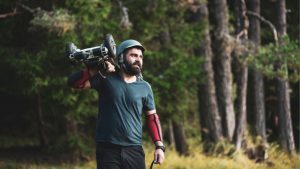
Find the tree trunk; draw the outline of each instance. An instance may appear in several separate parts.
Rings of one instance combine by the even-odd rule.
[[[237,107],[238,115],[236,131],[235,135],[235,139],[236,149],[240,150],[242,145],[242,141],[244,140],[247,123],[246,117],[246,111],[247,91],[248,73],[248,69],[247,65],[244,61],[237,58],[235,58],[235,59],[237,63],[236,65],[237,71],[236,78],[237,76]],[[240,39],[242,40],[246,40],[248,38],[247,33],[249,23],[248,19],[246,15],[246,10],[247,12],[245,1],[243,0],[236,0],[235,3],[236,3],[235,8],[237,19],[237,34],[240,35]]]
[[[40,147],[42,147],[46,146],[48,142],[46,136],[45,131],[45,127],[43,119],[43,115],[41,102],[41,98],[40,91],[38,91],[37,96],[37,106],[38,110],[37,111],[38,125],[38,129],[39,137]]]
[[[203,65],[206,76],[206,80],[204,83],[200,83],[198,87],[199,114],[200,118],[201,134],[203,140],[207,142],[212,142],[216,143],[220,141],[222,137],[221,119],[218,110],[215,88],[214,79],[214,75],[212,63],[212,58],[211,43],[209,35],[208,14],[207,3],[202,3],[194,2],[191,6],[190,15],[193,17],[187,18],[188,22],[199,23],[204,23],[205,27],[203,40],[199,47],[196,51],[197,55],[204,56],[204,63]]]
[[[290,104],[289,84],[288,80],[286,80],[280,77],[277,78],[278,85],[278,89],[279,109],[279,140],[281,147],[285,150],[286,150],[292,154],[295,154],[295,147],[294,138],[293,134],[291,117]],[[280,39],[279,43],[282,43],[283,39],[281,38],[286,35],[286,11],[285,0],[278,0],[276,5],[277,19],[277,28]],[[287,63],[279,63],[279,65],[285,64]],[[287,74],[287,69],[286,72]]]
[[[241,149],[243,140],[245,139],[245,133],[247,129],[246,126],[247,128],[246,103],[247,89],[248,69],[246,65],[241,65],[241,66],[239,69],[239,74],[237,77],[237,93],[238,91],[237,98],[237,103],[238,119],[236,130],[236,137],[235,139],[236,149],[239,150]]]
[[[168,136],[169,146],[172,147],[173,147],[175,143],[174,132],[173,125],[172,124],[172,120],[169,120],[168,123]]]
[[[176,151],[181,155],[188,155],[188,146],[187,144],[185,135],[183,126],[181,126],[183,125],[174,121],[172,121],[173,128],[174,132],[175,144]]]
[[[208,23],[204,31],[204,37],[199,49],[198,54],[204,57],[204,73],[206,76],[206,82],[199,84],[198,95],[199,105],[200,119],[202,135],[202,139],[209,142],[211,141],[216,143],[220,141],[222,137],[221,119],[220,117],[218,108],[214,80],[214,75],[212,63],[212,57],[211,42],[209,34],[209,28]],[[201,15],[196,15],[200,17],[199,22],[201,17],[205,19],[201,22],[208,22],[208,13],[207,4],[201,4],[198,9],[197,13],[201,13]]]
[[[209,12],[210,24],[212,27],[211,38],[212,36],[212,48],[214,52],[215,58],[215,70],[216,80],[215,78],[216,83],[218,107],[222,118],[222,123],[224,131],[223,130],[224,134],[231,142],[233,137],[235,126],[235,117],[232,94],[232,83],[231,60],[231,55],[233,48],[231,37],[229,36],[228,19],[228,12],[226,0],[210,0],[208,4],[209,8]]]
[[[256,133],[262,140],[265,144],[267,142],[266,133],[266,119],[265,106],[264,85],[263,75],[258,71],[257,70],[253,70],[254,84],[254,97],[255,125],[255,129]],[[250,20],[249,39],[255,43],[257,47],[256,48],[260,45],[261,41],[260,34],[260,22],[257,18],[250,17]],[[249,9],[254,12],[258,14],[260,14],[260,0],[251,0],[249,3]]]

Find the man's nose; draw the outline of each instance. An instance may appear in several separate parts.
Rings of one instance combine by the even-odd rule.
[[[135,62],[141,62],[141,58],[140,57],[136,57],[135,60]]]

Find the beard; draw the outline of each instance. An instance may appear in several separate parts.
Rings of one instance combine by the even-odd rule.
[[[141,73],[142,69],[142,64],[141,66],[140,62],[127,63],[129,62],[126,60],[125,60],[124,64],[123,64],[125,72],[130,75],[132,76],[139,75]]]

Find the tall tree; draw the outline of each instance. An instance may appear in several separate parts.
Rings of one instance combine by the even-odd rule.
[[[209,34],[208,14],[207,3],[203,3],[198,5],[199,7],[195,13],[195,22],[200,22],[204,23],[204,27],[203,31],[204,33],[204,37],[200,46],[198,53],[204,57],[203,68],[204,73],[206,76],[204,81],[199,84],[198,94],[201,129],[202,133],[202,139],[205,141],[212,141],[216,143],[221,140],[222,136],[221,119],[218,108],[217,101],[215,85],[214,80],[214,74],[212,60],[213,56],[211,46],[211,40]]]
[[[115,28],[114,19],[108,19],[110,11],[110,2],[104,5],[105,2],[68,1],[58,2],[17,1],[1,1],[1,8],[10,10],[15,9],[14,15],[9,15],[0,24],[1,32],[7,32],[0,35],[1,59],[5,64],[15,74],[8,74],[21,81],[17,81],[10,79],[7,83],[8,86],[14,86],[14,92],[17,96],[24,95],[24,100],[35,100],[34,104],[31,105],[18,116],[23,116],[28,117],[24,120],[27,125],[24,130],[26,129],[31,132],[22,132],[28,137],[39,136],[41,146],[51,143],[51,148],[58,146],[75,150],[79,148],[84,148],[86,142],[81,141],[90,137],[80,137],[83,135],[90,136],[86,133],[92,132],[94,129],[93,125],[85,125],[85,132],[79,133],[81,128],[80,124],[88,124],[88,119],[95,120],[96,107],[94,102],[97,96],[90,93],[72,93],[70,88],[66,86],[66,76],[72,72],[71,69],[75,67],[68,63],[67,59],[64,55],[64,45],[67,40],[75,43],[81,47],[85,44],[89,46],[93,44],[98,44],[103,35],[108,29],[111,31]],[[13,93],[1,87],[5,93]],[[17,123],[16,128],[21,128],[21,125]],[[76,70],[81,69],[78,64]],[[37,112],[32,117],[32,112]],[[76,34],[74,29],[79,30]],[[37,120],[31,118],[36,116]],[[37,131],[35,134],[31,131]],[[77,22],[73,22],[75,18]],[[109,24],[106,20],[110,20]]]
[[[237,74],[236,72],[237,86],[237,111],[238,116],[236,129],[235,138],[236,149],[239,151],[242,145],[242,141],[244,140],[247,123],[246,117],[246,109],[247,93],[248,71],[248,67],[246,61],[242,59],[236,54],[235,59],[236,63]],[[246,9],[247,11],[246,5],[244,0],[236,0],[235,10],[237,18],[237,36],[238,40],[244,41],[248,39],[248,31],[249,21],[247,16],[246,15]],[[241,53],[241,55],[245,55],[245,53]]]
[[[232,83],[231,60],[231,54],[233,49],[232,40],[229,34],[229,27],[227,3],[226,0],[210,0],[208,4],[209,10],[210,25],[212,26],[212,30],[211,34],[212,40],[212,48],[214,52],[215,58],[215,70],[216,80],[217,96],[218,106],[222,119],[222,123],[224,131],[225,136],[231,141],[233,137],[235,126],[235,116],[233,100],[232,93]]]
[[[145,5],[141,3],[138,9],[136,5],[134,9],[128,9],[137,13],[133,14],[132,21],[136,23],[135,36],[141,37],[144,36],[144,44],[151,48],[147,52],[147,54],[151,53],[151,57],[145,57],[145,66],[150,65],[143,72],[144,77],[148,79],[157,90],[156,94],[158,109],[162,116],[162,119],[171,119],[174,135],[176,150],[181,154],[187,154],[187,138],[181,136],[185,136],[186,129],[186,125],[190,125],[190,119],[186,117],[197,111],[189,111],[195,108],[194,104],[196,99],[190,99],[191,95],[195,97],[196,84],[199,77],[199,68],[200,58],[195,56],[194,49],[199,47],[200,38],[192,38],[196,35],[198,35],[201,30],[200,24],[193,22],[189,22],[189,13],[187,10],[191,6],[190,2],[184,1],[176,5],[168,1],[158,0],[156,1],[149,1],[145,11],[138,10]],[[147,18],[147,22],[140,22],[143,18]]]
[[[172,122],[174,134],[175,142],[175,147],[177,152],[181,155],[186,155],[190,154],[188,152],[188,146],[183,125],[182,123],[176,122],[174,119]]]
[[[262,138],[263,142],[266,142],[266,119],[265,106],[264,85],[264,81],[262,73],[260,73],[257,69],[253,69],[254,90],[255,120],[255,128],[256,134]],[[250,17],[249,20],[250,21],[249,38],[252,41],[256,44],[256,49],[257,51],[257,47],[261,44],[260,32],[260,21],[254,17]],[[249,2],[249,10],[254,12],[259,15],[260,15],[260,0],[252,0],[250,1]]]
[[[38,106],[37,115],[38,127],[39,139],[40,145],[41,147],[45,147],[48,143],[47,137],[45,131],[45,123],[43,118],[43,114],[41,100],[42,102],[41,95],[40,91],[37,91],[37,108]]]
[[[295,146],[293,133],[291,117],[290,104],[289,84],[288,79],[289,78],[285,79],[281,77],[277,77],[278,87],[279,112],[279,141],[282,148],[293,154],[295,153]],[[280,39],[279,43],[283,45],[284,45],[284,36],[287,36],[287,31],[286,33],[287,28],[286,15],[286,7],[285,0],[278,0],[276,3],[276,17],[277,23],[276,25]],[[285,62],[283,63],[278,63],[278,66],[284,66]],[[286,68],[284,73],[288,74],[288,70]]]

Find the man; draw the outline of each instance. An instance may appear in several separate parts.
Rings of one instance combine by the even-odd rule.
[[[88,89],[92,88],[97,90],[99,94],[99,112],[97,121],[96,136],[97,148],[96,152],[97,164],[97,169],[145,169],[145,157],[142,145],[142,114],[145,113],[145,122],[155,146],[154,159],[154,163],[162,164],[164,160],[164,153],[165,149],[163,144],[162,133],[159,118],[156,112],[153,94],[151,87],[146,81],[142,79],[141,74],[143,63],[143,54],[145,49],[138,41],[130,39],[122,42],[117,49],[117,56],[119,68],[117,71],[114,65],[107,61],[105,62],[106,66],[105,72],[99,71],[99,67],[87,68],[82,71],[70,75],[68,81],[68,85],[74,88],[81,89]]]

